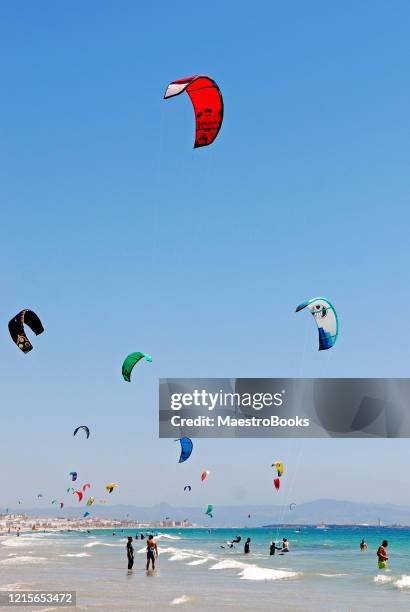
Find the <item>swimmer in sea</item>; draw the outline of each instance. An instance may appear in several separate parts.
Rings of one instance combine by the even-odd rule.
[[[286,553],[290,552],[289,547],[289,543],[287,538],[283,538],[282,543],[281,553]]]
[[[278,546],[276,546],[276,544],[273,540],[270,545],[270,556],[275,555],[276,551],[282,551],[282,547]]]
[[[148,572],[150,564],[151,562],[152,564],[152,570],[155,570],[155,561],[158,557],[158,548],[153,535],[149,535],[148,538],[146,551],[147,549],[147,560],[146,569]]]
[[[251,538],[248,537],[245,543],[244,548],[244,553],[246,554],[250,553],[250,546]]]
[[[377,551],[378,561],[378,565],[379,569],[385,569],[387,568],[387,564],[388,558],[386,549],[388,545],[388,541],[387,540],[383,540]]]
[[[360,544],[360,550],[363,551],[367,550],[368,548],[368,546],[364,539],[363,538]]]

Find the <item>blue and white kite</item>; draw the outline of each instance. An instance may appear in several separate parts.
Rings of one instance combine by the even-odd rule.
[[[332,304],[327,299],[320,297],[308,300],[296,307],[296,312],[298,312],[306,307],[308,308],[315,319],[318,328],[319,336],[319,350],[324,350],[332,348],[336,342],[339,330],[339,323],[337,314]]]

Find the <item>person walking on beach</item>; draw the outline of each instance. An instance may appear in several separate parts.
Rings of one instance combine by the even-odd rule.
[[[367,550],[368,548],[368,546],[364,539],[363,538],[360,544],[360,550],[363,551]]]
[[[146,568],[147,572],[149,569],[150,561],[152,564],[152,570],[155,570],[155,559],[158,558],[158,548],[153,535],[149,535],[148,537],[147,544],[147,561]]]
[[[134,539],[130,536],[129,535],[126,549],[127,549],[128,569],[129,570],[133,569],[134,559],[134,549],[132,544],[133,540]]]
[[[388,541],[387,540],[383,540],[377,551],[378,561],[378,565],[379,569],[385,569],[387,568],[387,564],[388,558],[386,549],[388,545]]]
[[[246,554],[250,553],[250,546],[251,538],[248,537],[245,543],[244,548],[244,553]]]

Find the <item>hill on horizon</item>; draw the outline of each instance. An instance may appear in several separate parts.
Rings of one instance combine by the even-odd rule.
[[[366,524],[375,526],[381,523],[387,525],[397,524],[410,526],[410,506],[386,503],[378,504],[329,499],[319,499],[297,505],[291,510],[289,506],[269,505],[221,506],[214,505],[214,519],[208,519],[205,515],[205,508],[184,506],[174,507],[166,502],[162,502],[151,507],[143,507],[131,505],[92,505],[92,516],[100,518],[115,519],[126,519],[138,522],[155,522],[163,520],[168,516],[170,520],[181,521],[185,520],[202,526],[217,527],[241,526],[256,527],[269,524],[288,524],[309,525],[322,523],[346,525],[353,524]],[[84,511],[83,507],[66,507],[60,511],[51,506],[47,508],[9,508],[9,513],[24,513],[35,516],[81,518]]]

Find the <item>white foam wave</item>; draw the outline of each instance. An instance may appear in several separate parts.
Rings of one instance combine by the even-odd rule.
[[[268,568],[262,568],[255,565],[243,569],[239,574],[241,579],[257,581],[272,581],[291,578],[295,577],[299,574],[296,572],[288,571],[272,569]]]
[[[86,548],[91,548],[97,546],[116,547],[123,547],[123,545],[121,544],[112,544],[99,541],[94,541],[96,542],[90,542],[82,546]]]
[[[103,543],[99,541],[95,541],[97,542],[91,542],[84,545],[83,547],[88,548],[94,547],[95,546],[102,545]]]
[[[205,558],[197,559],[188,563],[187,565],[193,566],[200,565],[204,564],[211,560],[215,560],[215,557],[209,557]]]
[[[170,602],[170,605],[178,605],[186,603],[194,601],[193,600],[193,598],[191,598],[185,595],[181,595],[183,596],[175,598]]]
[[[331,574],[323,573],[319,573],[319,576],[324,577],[332,578],[334,577],[338,577],[347,576],[350,574],[344,573],[339,573]]]
[[[9,538],[1,542],[2,546],[13,547],[26,547],[31,545],[33,541],[29,538],[18,537],[20,538]]]
[[[394,578],[392,576],[384,575],[378,574],[380,575],[376,575],[373,580],[374,580],[375,583],[387,583],[393,581]]]
[[[88,557],[92,556],[88,553],[84,553],[70,553],[58,555],[61,557],[73,557],[77,558]]]
[[[400,589],[406,588],[410,588],[410,576],[408,575],[402,575],[393,585]]]
[[[225,559],[225,560],[220,561],[211,567],[209,568],[212,570],[235,569],[239,569],[243,570],[250,565],[239,561],[229,559]]]
[[[16,565],[33,564],[37,564],[47,562],[47,559],[43,557],[21,556],[17,556],[0,561],[0,564],[7,565]]]
[[[182,550],[175,553],[170,557],[169,556],[169,561],[176,561],[189,559],[196,558],[201,558],[200,556],[194,553]]]
[[[174,535],[163,533],[165,534],[157,534],[159,535],[155,536],[155,540],[158,540],[163,538],[173,540],[180,540],[181,538],[180,536]]]
[[[241,570],[238,575],[241,579],[257,581],[271,581],[295,577],[299,574],[293,571],[270,569],[272,568],[263,568],[253,564],[249,564],[230,559],[226,559],[217,563],[209,569],[213,570],[236,569]]]

